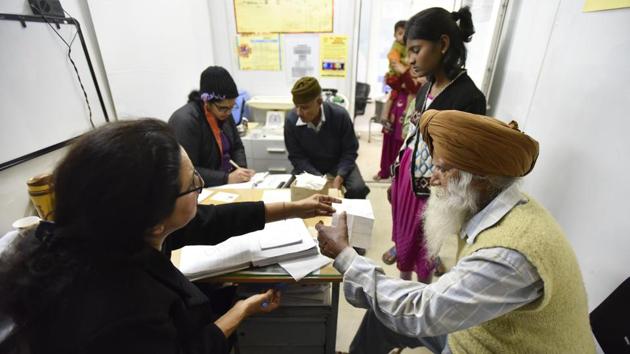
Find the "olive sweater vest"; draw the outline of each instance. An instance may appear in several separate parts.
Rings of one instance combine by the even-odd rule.
[[[586,293],[576,257],[562,230],[547,210],[530,197],[528,202],[516,206],[494,226],[481,232],[471,245],[460,239],[457,259],[464,257],[484,248],[502,247],[515,250],[523,254],[537,270],[544,283],[544,293],[539,299],[516,310],[474,327],[449,334],[448,343],[453,353],[594,353],[595,349],[589,322]]]

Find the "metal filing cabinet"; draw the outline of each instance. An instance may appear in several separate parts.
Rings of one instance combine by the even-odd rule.
[[[330,307],[293,307],[281,308],[269,314],[253,316],[244,321],[237,330],[239,350],[241,354],[277,354],[281,353],[322,354],[326,352],[327,320],[331,313]]]
[[[285,353],[316,354],[334,354],[336,340],[339,291],[339,283],[323,283],[315,284],[295,284],[282,287],[283,294],[280,307],[271,313],[255,315],[244,320],[239,326],[236,332],[237,338],[237,354],[281,354]],[[237,293],[242,297],[246,297],[266,288],[260,284],[244,284],[240,283]]]

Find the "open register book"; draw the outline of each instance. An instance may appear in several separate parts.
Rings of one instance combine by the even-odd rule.
[[[216,246],[187,246],[182,248],[179,265],[180,271],[187,277],[192,280],[219,275],[248,268],[252,266],[261,267],[285,261],[317,255],[318,251],[316,243],[301,219],[288,219],[281,221],[268,223],[264,229],[240,236],[232,237]]]

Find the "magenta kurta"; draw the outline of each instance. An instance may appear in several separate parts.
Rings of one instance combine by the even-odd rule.
[[[393,103],[389,114],[394,116],[394,121],[389,132],[384,132],[380,168],[378,176],[384,179],[390,177],[390,167],[395,161],[402,145],[404,137],[402,135],[402,123],[408,100],[408,93],[406,91],[398,93],[397,97]]]
[[[430,275],[433,269],[433,261],[428,258],[424,242],[424,235],[422,225],[422,212],[429,197],[417,197],[412,189],[411,178],[411,159],[413,152],[412,148],[406,147],[398,168],[398,173],[392,181],[391,194],[392,218],[392,240],[394,241],[397,254],[397,266],[399,270],[404,272],[415,271],[420,279],[425,279]]]

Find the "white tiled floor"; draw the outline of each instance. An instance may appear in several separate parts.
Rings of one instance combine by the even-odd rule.
[[[373,232],[373,245],[367,252],[366,256],[375,261],[383,267],[388,275],[398,276],[398,272],[394,265],[385,265],[381,260],[381,254],[392,246],[391,237],[391,210],[386,198],[386,190],[390,183],[373,182],[372,177],[378,172],[382,142],[381,125],[372,123],[372,140],[368,143],[368,122],[373,108],[369,104],[365,115],[358,117],[355,122],[355,130],[360,136],[360,144],[358,164],[362,174],[371,189],[371,194],[367,197],[371,200],[375,215],[375,224]],[[364,314],[365,310],[352,307],[341,294],[340,298],[336,349],[346,353]],[[450,244],[445,245],[441,253],[441,257],[447,267],[451,266],[454,261],[454,254],[456,247],[456,243],[454,239]],[[422,353],[431,353],[423,348],[403,350],[405,354]]]

